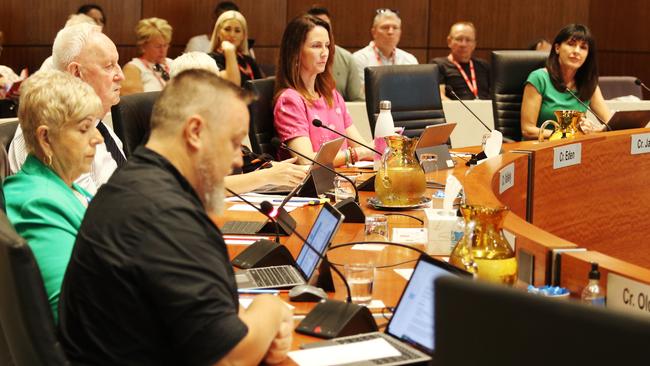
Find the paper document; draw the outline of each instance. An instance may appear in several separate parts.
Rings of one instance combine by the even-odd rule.
[[[299,365],[304,366],[319,366],[338,365],[367,360],[398,356],[402,354],[385,340],[385,339],[380,338],[372,340],[349,344],[329,346],[289,352],[289,356]]]
[[[257,210],[249,205],[245,203],[241,203],[243,204],[236,204],[229,207],[228,210],[233,211],[257,212]],[[285,205],[284,208],[287,212],[290,212],[301,206],[289,205]]]
[[[356,244],[350,248],[353,250],[372,251],[382,251],[385,247],[387,245],[379,244]]]
[[[406,244],[424,244],[428,241],[426,228],[394,228],[392,234],[392,241],[397,243]]]
[[[394,269],[395,272],[408,281],[410,278],[414,270],[411,268],[402,268],[400,269]]]

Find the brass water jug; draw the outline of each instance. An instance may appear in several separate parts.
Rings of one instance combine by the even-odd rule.
[[[508,210],[506,207],[493,208],[475,205],[462,205],[461,209],[467,228],[463,236],[458,242],[452,251],[449,261],[454,266],[476,274],[478,278],[487,281],[511,285],[515,282],[517,275],[517,263],[514,251],[503,235],[503,221]]]
[[[413,206],[421,203],[422,198],[426,190],[425,174],[422,168],[418,162],[415,155],[415,150],[418,139],[399,135],[385,137],[388,149],[382,157],[378,172],[375,181],[375,191],[378,199],[383,206],[392,206],[396,207]]]
[[[554,112],[557,121],[549,120],[545,121],[541,126],[539,132],[538,139],[539,143],[544,141],[544,132],[547,126],[551,123],[554,127],[553,134],[549,137],[549,141],[557,140],[565,138],[571,139],[572,138],[579,134],[583,134],[579,127],[580,119],[586,115],[582,112],[574,110],[558,110]]]

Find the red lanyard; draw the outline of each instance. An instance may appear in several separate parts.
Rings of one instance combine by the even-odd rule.
[[[242,61],[246,66],[244,69],[238,61],[238,67],[241,73],[245,74],[249,77],[250,81],[255,79],[254,74],[250,65],[251,64],[248,64],[243,56],[244,55],[238,54],[238,60],[240,56]]]
[[[471,83],[467,75],[463,69],[458,62],[456,62],[452,57],[451,61],[456,67],[459,71],[463,77],[469,89],[474,94],[475,98],[478,98],[478,90],[475,72],[473,61],[470,58],[469,65],[470,65]]]
[[[383,63],[381,59],[380,53],[377,47],[373,44],[373,50],[375,54],[377,61],[378,65],[383,65]],[[395,63],[395,59],[396,51],[394,50],[389,60],[389,65],[394,65]]]

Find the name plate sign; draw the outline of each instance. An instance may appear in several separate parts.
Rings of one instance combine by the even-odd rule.
[[[650,153],[650,133],[645,133],[643,134],[635,134],[631,136],[631,155]]]
[[[566,145],[554,148],[554,153],[553,168],[557,169],[580,164],[581,162],[581,143],[576,143],[574,144]]]
[[[650,317],[650,285],[635,281],[613,273],[609,273],[607,281],[607,307],[623,311],[628,313],[639,314],[644,314]]]
[[[500,170],[499,189],[499,194],[501,194],[510,188],[514,186],[514,178],[515,180],[514,169],[515,171],[514,163],[507,164],[507,166]]]

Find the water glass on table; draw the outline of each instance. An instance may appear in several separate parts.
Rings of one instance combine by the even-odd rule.
[[[347,198],[355,198],[355,190],[352,184],[347,180],[340,176],[335,176],[334,181],[334,186],[335,200],[337,203]],[[351,176],[353,177],[349,177],[354,183],[356,176]]]
[[[375,265],[368,263],[351,263],[345,265],[345,276],[350,288],[352,302],[356,304],[367,305],[371,303],[375,273]]]
[[[388,221],[387,216],[380,214],[372,214],[366,216],[365,223],[365,241],[389,241]]]

